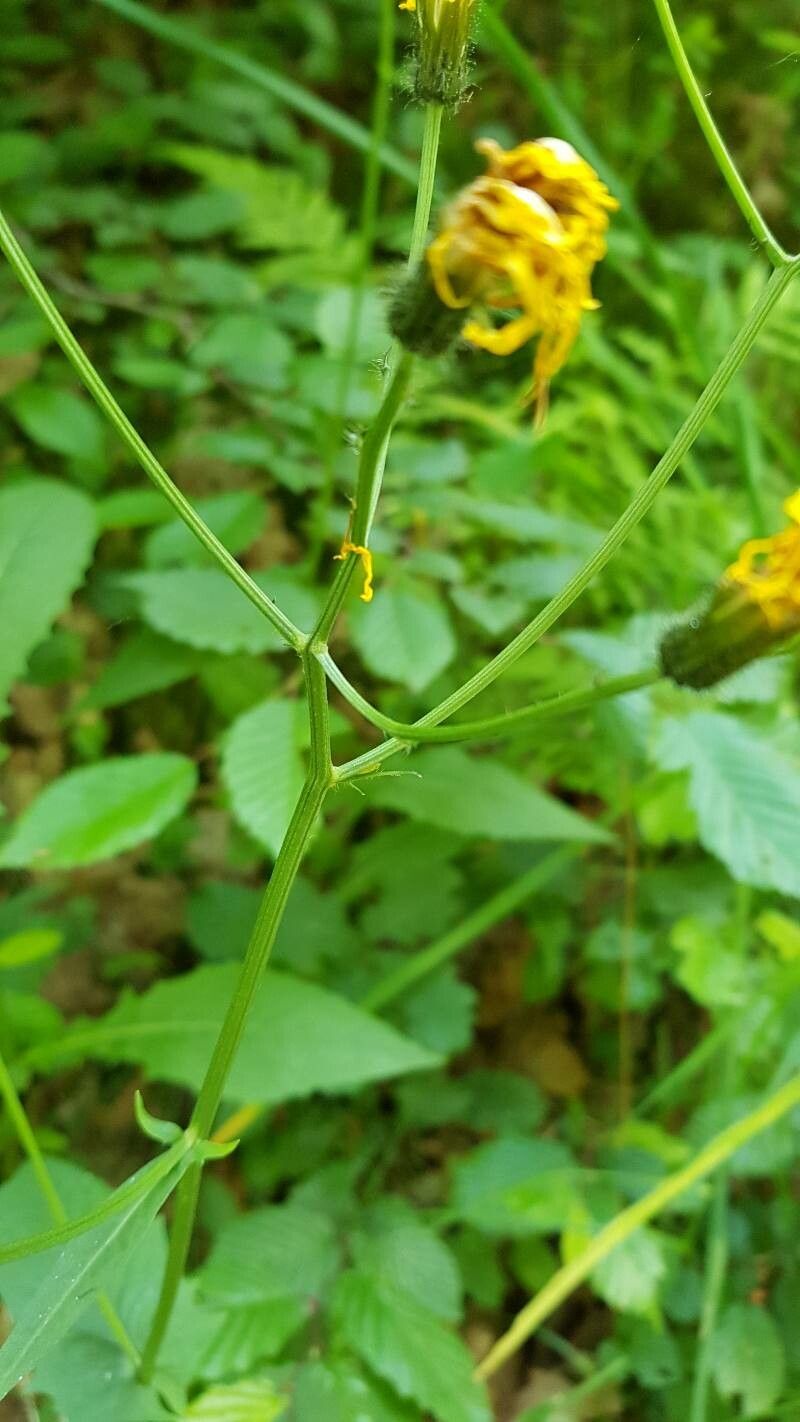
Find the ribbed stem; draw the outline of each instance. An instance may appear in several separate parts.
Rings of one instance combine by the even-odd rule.
[[[309,774],[299,798],[265,892],[237,982],[200,1089],[191,1122],[201,1139],[210,1136],[231,1068],[243,1036],[293,884],[301,864],[331,782],[330,748],[325,678],[316,660],[307,655],[304,660],[311,732],[311,752]],[[178,1186],[169,1253],[161,1292],[142,1357],[140,1379],[146,1382],[151,1379],[186,1265],[195,1220],[201,1176],[201,1165],[192,1165]]]

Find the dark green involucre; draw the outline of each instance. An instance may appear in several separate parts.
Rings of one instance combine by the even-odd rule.
[[[733,583],[722,583],[715,589],[703,611],[671,629],[662,640],[659,651],[660,663],[664,673],[679,685],[699,689],[708,688],[766,653],[786,635],[778,635],[767,619],[761,607]]]
[[[471,62],[471,35],[478,0],[416,0],[416,7],[412,15],[416,30],[413,87],[415,97],[421,104],[438,104],[452,110],[460,104],[467,92]]]
[[[407,276],[394,294],[389,311],[389,325],[394,336],[408,350],[424,357],[431,358],[445,353],[457,338],[465,319],[465,309],[448,307],[440,299],[434,287],[427,262],[424,258],[421,263]]]

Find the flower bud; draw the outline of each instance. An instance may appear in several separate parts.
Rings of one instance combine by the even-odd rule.
[[[412,12],[415,26],[415,61],[414,92],[418,102],[438,104],[451,109],[457,107],[466,90],[470,63],[470,34],[477,0],[405,0],[399,8]]]
[[[698,689],[707,688],[781,644],[800,630],[800,490],[785,502],[785,510],[792,522],[788,528],[772,537],[746,542],[735,562],[729,567],[701,615],[671,629],[660,645],[660,659],[663,672],[678,684]]]

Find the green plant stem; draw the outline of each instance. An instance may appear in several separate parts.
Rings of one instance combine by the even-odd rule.
[[[586,709],[596,703],[653,685],[663,679],[660,669],[650,669],[563,694],[510,712],[446,727],[428,726],[397,721],[383,714],[363,697],[341,672],[328,652],[320,655],[319,660],[331,682],[350,704],[376,727],[408,743],[450,743],[475,740],[490,740],[522,732],[550,717]]]
[[[800,258],[795,257],[790,264],[774,271],[695,405],[650,475],[594,553],[564,587],[526,627],[496,656],[459,688],[419,720],[418,726],[435,726],[453,715],[491,685],[535,645],[572,605],[615,554],[633,530],[642,520],[677,469],[750,351],[769,315],[800,268]],[[375,767],[404,748],[404,742],[392,739],[371,753]],[[675,558],[682,556],[682,550],[675,548]],[[316,646],[317,653],[326,649]]]
[[[580,854],[581,850],[571,845],[560,848],[542,859],[524,874],[488,899],[454,928],[433,943],[413,955],[384,978],[363,997],[359,1005],[367,1011],[381,1010],[430,973],[452,958],[494,926],[504,920],[553,878],[559,870]]]
[[[394,75],[394,51],[396,24],[396,0],[380,0],[380,27],[369,148],[366,156],[359,222],[359,270],[352,288],[345,340],[336,392],[335,413],[325,444],[325,481],[313,522],[317,537],[311,552],[311,560],[315,563],[327,539],[328,515],[332,502],[335,479],[335,458],[340,445],[347,417],[347,409],[355,364],[365,296],[367,271],[373,255],[377,225],[381,170],[381,151],[387,135]]]
[[[237,1051],[283,915],[288,897],[303,859],[332,779],[328,712],[325,677],[316,659],[307,653],[303,656],[311,736],[309,771],[272,872],[247,949],[238,980],[219,1033],[192,1114],[191,1125],[202,1140],[210,1137],[232,1063]],[[166,1269],[159,1298],[143,1353],[139,1375],[142,1381],[150,1382],[172,1313],[177,1293],[186,1266],[197,1207],[202,1167],[199,1162],[189,1168],[178,1187]]]
[[[49,1172],[26,1112],[4,1059],[0,1056],[0,1092],[16,1136],[30,1164],[51,1217],[58,1226],[66,1224],[68,1217]]]
[[[217,63],[249,80],[255,86],[277,97],[284,104],[355,148],[365,152],[370,148],[370,133],[361,124],[281,73],[251,59],[228,46],[210,40],[195,30],[153,10],[135,0],[94,0],[106,9],[175,46]],[[417,175],[414,163],[385,143],[379,152],[383,165],[413,186],[416,182]]]
[[[421,259],[425,249],[429,225],[435,182],[443,113],[442,105],[428,104],[425,109],[423,136],[418,179],[417,199],[408,259],[409,270],[415,268]]]
[[[593,1238],[585,1250],[557,1271],[533,1299],[526,1305],[476,1369],[476,1375],[483,1380],[494,1375],[550,1315],[591,1273],[614,1249],[670,1204],[686,1190],[725,1163],[745,1144],[800,1104],[800,1075],[796,1075],[755,1110],[718,1134],[682,1169],[669,1176],[635,1203],[622,1211]]]
[[[758,243],[774,266],[779,267],[788,263],[791,259],[774,237],[748,189],[715,123],[693,71],[678,31],[668,0],[654,0],[655,8],[678,75],[712,154],[732,195]]]
[[[40,1191],[52,1219],[59,1230],[68,1224],[68,1216],[48,1169],[37,1140],[4,1058],[0,1054],[0,1093],[9,1115],[14,1131],[34,1173]],[[106,1293],[101,1291],[97,1296],[98,1306],[110,1329],[123,1351],[135,1367],[139,1365],[139,1353]]]
[[[304,635],[251,578],[210,529],[172,480],[126,416],[77,340],[49,295],[13,233],[5,217],[0,212],[0,246],[15,274],[46,320],[56,340],[87,390],[138,463],[192,533],[239,589],[278,631],[288,644],[299,651],[305,643]]]
[[[394,345],[389,355],[384,398],[375,420],[363,441],[359,462],[355,495],[348,538],[354,545],[367,546],[380,493],[390,437],[401,406],[408,390],[414,358]],[[443,112],[440,105],[427,105],[426,110],[418,177],[416,206],[408,262],[409,267],[415,266],[424,251],[433,197]],[[345,599],[358,563],[358,556],[352,553],[345,556],[334,580],[311,640],[317,652],[323,651]]]
[[[352,543],[365,546],[370,522],[370,508],[377,500],[388,444],[397,415],[408,388],[413,362],[412,355],[403,354],[392,376],[375,420],[364,438],[359,463],[355,501],[348,538]],[[325,650],[328,638],[346,597],[354,573],[359,564],[358,555],[349,552],[342,560],[311,638],[311,645],[317,654]]]

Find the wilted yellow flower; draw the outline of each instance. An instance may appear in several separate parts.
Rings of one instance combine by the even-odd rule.
[[[525,142],[507,152],[493,139],[478,140],[475,148],[487,158],[489,175],[506,179],[517,186],[538,194],[557,215],[575,253],[590,268],[606,254],[605,236],[609,222],[608,213],[617,209],[619,205],[592,167],[566,141],[554,138],[543,138],[538,140]]]
[[[517,308],[521,314],[498,326],[471,318],[462,333],[471,343],[494,354],[506,355],[538,336],[534,367],[534,391],[539,409],[543,408],[550,379],[565,361],[577,335],[583,312],[597,307],[590,288],[593,266],[604,254],[609,212],[619,206],[595,172],[565,141],[547,138],[525,143],[507,152],[492,140],[483,140],[476,146],[488,158],[488,173],[465,188],[443,214],[440,231],[428,249],[427,258],[436,293],[443,304],[453,309],[479,304],[502,311]]]
[[[660,653],[663,671],[679,684],[700,688],[710,686],[800,631],[800,489],[783,505],[792,524],[772,537],[747,541],[715,590],[702,615],[672,629],[663,640]]]
[[[417,60],[414,89],[416,96],[423,103],[432,102],[454,107],[462,97],[466,84],[468,70],[470,29],[477,0],[403,0],[399,8],[414,13]]]

